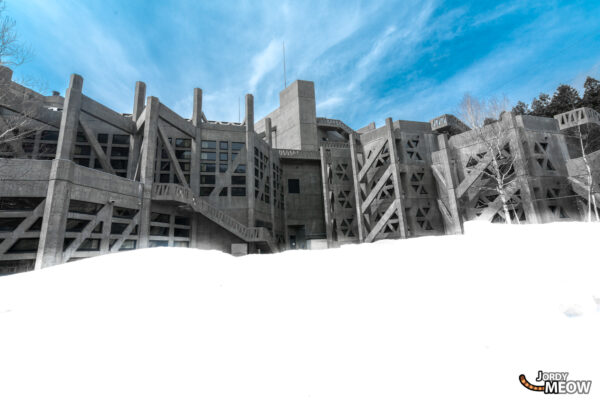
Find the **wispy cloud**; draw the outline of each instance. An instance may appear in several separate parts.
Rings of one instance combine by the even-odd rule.
[[[148,95],[154,95],[183,115],[190,116],[193,87],[203,87],[205,111],[210,119],[238,121],[238,99],[242,100],[241,115],[243,119],[243,95],[249,91],[255,95],[256,117],[260,118],[278,106],[278,92],[283,89],[282,43],[285,39],[288,82],[298,79],[315,80],[318,114],[342,119],[352,126],[362,126],[373,120],[379,123],[389,116],[400,119],[428,120],[437,115],[452,111],[465,91],[481,95],[508,94],[512,100],[529,100],[541,91],[550,91],[560,82],[583,83],[584,75],[597,73],[600,60],[600,21],[589,16],[600,12],[600,4],[591,0],[572,3],[536,0],[502,3],[404,0],[342,1],[267,1],[195,2],[188,0],[161,2],[107,0],[83,2],[72,0],[7,0],[10,11],[17,20],[22,35],[36,50],[37,58],[15,74],[34,73],[47,79],[50,89],[64,89],[70,73],[77,72],[84,76],[86,93],[120,111],[127,112],[131,109],[135,81],[142,80],[148,84]]]

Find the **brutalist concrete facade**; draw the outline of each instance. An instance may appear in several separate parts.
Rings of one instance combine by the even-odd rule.
[[[246,95],[244,123],[209,121],[202,110],[202,91],[196,88],[191,119],[181,117],[155,97],[146,97],[145,83],[136,83],[132,114],[117,113],[85,95],[82,77],[73,74],[65,97],[41,95],[12,82],[12,70],[0,68],[2,132],[8,132],[0,144],[0,274],[13,273],[107,253],[148,247],[165,246],[217,249],[237,255],[273,252],[294,248],[314,249],[386,239],[461,233],[463,221],[475,219],[502,222],[501,203],[486,177],[486,169],[495,156],[478,135],[455,117],[445,114],[427,123],[387,119],[385,125],[377,128],[374,123],[355,131],[341,121],[317,117],[313,82],[296,81],[280,93],[280,107],[255,123],[253,95]],[[580,220],[586,217],[588,179],[580,179],[585,169],[572,131],[573,127],[600,122],[594,110],[582,109],[576,114],[551,119],[503,114],[500,120],[483,129],[499,129],[502,151],[514,158],[514,176],[506,187],[514,221],[539,223],[560,220]],[[589,154],[596,179],[600,170],[600,154]]]

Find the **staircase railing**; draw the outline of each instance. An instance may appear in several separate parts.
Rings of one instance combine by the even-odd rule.
[[[211,220],[247,242],[267,242],[272,249],[275,245],[272,237],[269,231],[265,227],[253,228],[248,227],[194,194],[190,189],[181,185],[169,183],[153,183],[152,196],[153,200],[173,201],[186,204],[190,206],[197,212],[202,214]]]

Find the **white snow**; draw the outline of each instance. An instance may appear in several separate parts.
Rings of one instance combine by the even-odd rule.
[[[466,236],[435,237],[347,246],[335,250],[299,251],[235,258],[218,252],[175,248],[148,249],[88,259],[40,271],[0,278],[0,399],[103,399],[259,399],[263,400],[322,399],[530,399],[539,395],[523,388],[517,378],[523,372],[534,385],[538,370],[569,372],[569,379],[592,379],[591,399],[600,391],[600,310],[600,224],[568,223],[511,226],[468,223]]]

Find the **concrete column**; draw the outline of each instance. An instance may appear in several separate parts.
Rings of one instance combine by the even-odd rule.
[[[202,138],[201,118],[202,114],[202,89],[196,87],[194,90],[192,122],[195,127],[195,137],[191,145],[191,157],[190,186],[194,194],[199,195],[200,165],[201,142]]]
[[[390,157],[390,161],[392,168],[392,179],[394,186],[394,191],[397,204],[397,213],[399,220],[399,229],[401,238],[407,238],[407,227],[404,206],[402,188],[400,180],[400,173],[399,162],[393,128],[393,123],[391,118],[386,118],[386,130]]]
[[[56,158],[59,159],[71,160],[75,140],[79,125],[79,118],[81,106],[83,78],[76,74],[71,74],[70,84],[65,97],[57,146]]]
[[[274,186],[275,182],[273,178],[273,161],[272,132],[272,124],[270,118],[265,118],[265,132],[267,140],[269,147],[269,164],[267,169],[269,178],[269,185],[270,211],[273,237],[275,237],[275,209]]]
[[[514,166],[517,177],[516,178],[520,190],[522,206],[528,223],[541,223],[541,218],[538,205],[534,198],[533,191],[533,187],[530,181],[528,162],[528,156],[522,144],[521,138],[524,134],[521,129],[517,124],[514,115],[509,112],[503,113],[501,123],[510,124],[508,127],[510,146],[511,151],[514,157]]]
[[[0,83],[5,84],[9,84],[12,80],[13,71],[9,68],[5,66],[0,65]]]
[[[129,155],[127,173],[127,178],[134,180],[139,159],[142,138],[142,134],[134,130],[130,138]],[[132,116],[132,120],[136,123],[140,117],[145,107],[144,101],[146,94],[146,83],[139,81],[136,83],[134,101]]]
[[[255,175],[254,154],[255,144],[254,121],[254,110],[253,97],[250,93],[245,96],[245,113],[246,135],[246,144],[247,152],[246,169],[247,183],[246,181],[248,208],[248,227],[255,227]]]
[[[143,141],[141,151],[140,181],[143,185],[142,202],[140,213],[139,234],[139,248],[144,248],[148,246],[150,227],[152,186],[154,181],[155,160],[157,145],[158,123],[160,103],[158,98],[154,97],[147,97],[146,118],[143,134]]]
[[[362,211],[362,199],[360,181],[358,177],[360,170],[358,163],[358,158],[356,147],[355,139],[354,135],[350,134],[349,142],[350,146],[353,181],[355,199],[356,219],[357,217],[358,230],[359,242],[363,243],[364,239],[364,221]]]
[[[324,203],[324,211],[326,232],[327,238],[327,242],[328,248],[333,247],[333,231],[332,218],[329,199],[329,185],[327,169],[329,162],[327,158],[326,149],[321,145],[320,150],[321,165],[322,177],[322,188]]]
[[[106,217],[102,220],[103,224],[102,230],[101,249],[101,254],[107,254],[110,250],[110,235],[112,219],[114,203],[114,201],[111,201],[105,206],[110,208],[110,211],[106,215]]]
[[[51,168],[44,211],[44,215],[41,230],[35,269],[39,269],[62,263],[63,257],[63,246],[74,168],[74,164],[70,161],[79,124],[79,116],[81,107],[83,78],[79,75],[73,74],[70,79],[70,83],[66,93],[61,119],[56,156]]]
[[[445,226],[445,230],[446,234],[463,234],[463,223],[462,216],[459,209],[455,190],[457,179],[455,172],[450,163],[451,158],[449,151],[448,139],[447,135],[442,133],[438,137],[438,146],[440,150],[440,158],[446,185],[446,192],[448,200],[448,206],[451,217],[451,222],[450,226]]]

